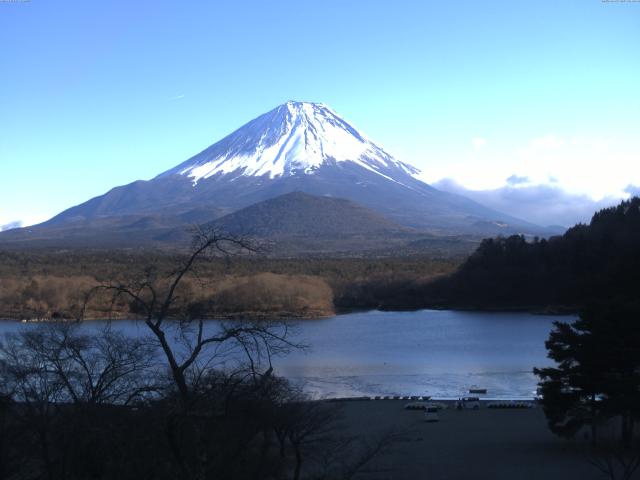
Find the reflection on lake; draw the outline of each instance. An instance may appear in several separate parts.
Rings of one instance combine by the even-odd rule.
[[[544,344],[554,320],[572,321],[575,317],[534,315],[523,313],[491,313],[423,310],[414,312],[370,312],[342,315],[330,318],[297,322],[296,340],[310,345],[310,350],[294,352],[286,357],[274,359],[275,372],[303,385],[304,389],[316,397],[375,395],[431,395],[437,397],[459,397],[473,385],[488,389],[488,397],[531,397],[536,387],[536,378],[532,373],[532,367],[549,365]],[[116,321],[112,325],[130,335],[147,335],[145,324],[132,321]],[[21,324],[17,322],[0,322],[0,333],[26,328],[31,328],[33,324]],[[101,328],[105,322],[91,322],[90,328]],[[216,322],[207,322],[213,328]]]

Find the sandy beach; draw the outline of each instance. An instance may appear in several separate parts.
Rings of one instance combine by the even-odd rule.
[[[527,480],[596,479],[605,477],[589,462],[588,442],[584,440],[565,440],[557,437],[548,430],[542,409],[488,409],[485,402],[479,410],[459,411],[453,408],[441,411],[437,423],[424,422],[424,412],[403,409],[407,401],[398,400],[342,401],[344,418],[350,434],[366,436],[369,440],[390,431],[405,432],[403,440],[396,443],[383,455],[377,458],[364,478],[373,479],[422,479],[455,480],[477,479],[510,480],[518,479]]]

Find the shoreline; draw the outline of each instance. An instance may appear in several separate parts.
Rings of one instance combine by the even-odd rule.
[[[337,316],[337,313],[326,313],[314,315],[297,315],[290,312],[283,312],[279,314],[258,314],[254,312],[231,314],[224,315],[206,316],[189,320],[193,321],[201,320],[210,321],[239,320],[245,319],[252,320],[271,320],[275,321],[282,320],[312,320],[330,318]],[[63,317],[55,318],[51,317],[35,318],[19,318],[0,316],[0,322],[6,321],[24,323],[44,323],[67,322],[120,321],[144,321],[146,318],[137,318],[133,315],[125,317],[99,317],[77,318]],[[185,320],[178,317],[168,317],[164,320],[173,321],[182,321]]]
[[[404,404],[416,402],[420,403],[439,402],[445,403],[449,407],[454,406],[460,398],[445,396],[447,397],[415,396],[395,396],[370,396],[336,397],[317,399],[311,401],[318,402],[338,403],[345,402],[403,402]],[[538,405],[538,400],[534,397],[515,396],[511,397],[479,397],[480,406],[493,402],[529,402],[533,404],[535,409]],[[464,397],[477,397],[477,395],[471,394],[465,394]]]
[[[250,320],[319,320],[344,315],[372,312],[387,312],[391,313],[416,312],[425,310],[440,311],[449,311],[491,313],[527,313],[542,316],[557,316],[578,315],[580,307],[559,306],[555,307],[508,307],[449,306],[435,305],[418,308],[403,308],[387,309],[383,307],[373,308],[337,309],[333,313],[325,312],[299,314],[294,312],[278,312],[274,313],[256,312],[244,312],[204,316],[202,320],[212,321],[249,319]],[[144,320],[144,318],[136,318],[132,315],[127,317],[93,317],[80,319],[67,317],[18,318],[0,315],[0,322],[7,321],[13,321],[27,323],[34,323],[88,321]],[[182,319],[170,317],[165,320],[180,320]]]

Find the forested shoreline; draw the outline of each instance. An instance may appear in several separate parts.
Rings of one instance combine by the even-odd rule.
[[[389,310],[408,310],[426,308],[497,311],[527,311],[535,313],[556,314],[576,313],[593,302],[629,302],[640,307],[637,287],[640,283],[640,198],[635,197],[616,206],[596,212],[589,224],[579,224],[569,229],[564,235],[543,239],[528,239],[520,235],[485,239],[473,253],[449,274],[435,277],[429,281],[399,280],[382,285],[372,281],[353,284],[336,303],[344,308],[377,308]]]
[[[190,305],[178,314],[211,318],[315,318],[356,310],[382,307],[371,284],[377,285],[381,292],[398,290],[398,286],[429,282],[434,278],[453,272],[463,259],[459,257],[434,258],[423,256],[412,256],[388,258],[295,258],[289,259],[252,256],[248,257],[216,258],[203,259],[196,275],[189,275],[182,286],[182,294],[190,299]],[[186,257],[181,254],[153,251],[74,251],[0,252],[0,319],[75,319],[81,315],[87,292],[97,285],[141,275],[151,265],[160,272],[169,272]],[[93,302],[92,308],[84,312],[84,319],[131,318],[137,315],[128,305],[110,305],[106,300],[102,304]]]
[[[636,298],[634,286],[640,284],[640,199],[636,197],[613,207],[595,213],[589,225],[575,225],[563,235],[546,239],[529,239],[518,235],[485,239],[469,258],[455,257],[403,256],[384,258],[270,258],[256,255],[205,259],[197,272],[184,280],[182,295],[189,300],[177,314],[207,318],[313,318],[362,310],[415,310],[425,308],[510,311],[559,314],[578,312],[586,304],[599,299]],[[137,312],[126,304],[111,305],[95,303],[92,310],[82,312],[86,293],[97,285],[141,274],[152,266],[161,276],[183,260],[185,255],[158,251],[68,251],[6,252],[0,254],[0,318],[20,319],[83,318],[133,318]]]
[[[493,308],[516,308],[524,306],[535,309],[572,309],[576,311],[594,302],[640,302],[636,286],[640,284],[640,198],[635,197],[616,206],[596,212],[588,225],[578,224],[561,236],[530,241],[521,236],[513,236],[506,238],[486,239],[455,273],[428,284],[420,296],[428,303],[441,303],[452,307]]]

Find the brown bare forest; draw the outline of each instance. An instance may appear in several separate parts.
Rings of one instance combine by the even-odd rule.
[[[210,317],[232,317],[239,316],[312,318],[355,309],[386,307],[391,292],[409,290],[443,274],[452,272],[462,260],[457,258],[432,258],[417,256],[379,259],[354,258],[329,259],[211,258],[202,263],[180,286],[180,303],[175,315]],[[97,285],[130,279],[153,267],[160,279],[167,274],[184,258],[180,255],[160,252],[101,251],[97,252],[42,251],[38,252],[0,252],[0,318],[25,319],[78,318],[82,313],[88,293]],[[96,294],[84,314],[85,318],[130,318],[136,315],[135,307],[122,301],[112,305],[109,296]]]

